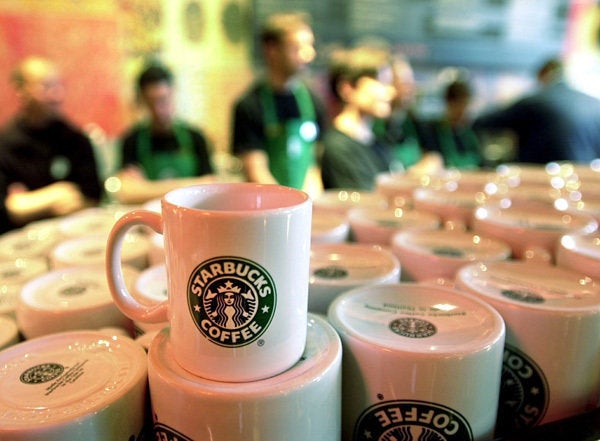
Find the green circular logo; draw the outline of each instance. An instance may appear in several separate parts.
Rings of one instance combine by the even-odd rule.
[[[191,315],[201,333],[215,344],[226,347],[241,347],[256,341],[267,329],[274,315],[277,295],[275,285],[269,273],[261,266],[255,262],[237,257],[218,257],[206,261],[197,266],[190,276],[188,284],[188,303]]]

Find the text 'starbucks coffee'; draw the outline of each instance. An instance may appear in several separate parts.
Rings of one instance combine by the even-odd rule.
[[[312,203],[305,193],[288,187],[245,183],[202,185],[175,190],[163,196],[161,211],[139,210],[127,214],[118,220],[110,235],[107,250],[107,276],[115,301],[125,314],[139,322],[169,321],[172,353],[182,367],[197,376],[212,380],[234,382],[259,380],[281,373],[295,364],[302,355],[306,341],[309,262]],[[148,306],[137,301],[122,285],[120,251],[124,236],[130,228],[138,224],[146,225],[164,236],[168,290],[168,300]]]
[[[506,345],[503,360],[502,382],[499,407],[498,433],[503,435],[579,414],[597,407],[600,394],[600,286],[599,282],[579,272],[549,265],[522,261],[509,261],[484,264],[470,264],[457,273],[456,285],[459,289],[474,294],[491,305],[502,315],[507,327]]]
[[[329,319],[340,335],[344,352],[343,362],[342,413],[343,439],[349,441],[406,439],[459,441],[492,440],[496,422],[505,336],[504,324],[498,312],[473,296],[446,288],[408,283],[400,283],[357,288],[340,295],[332,304],[328,313]]]

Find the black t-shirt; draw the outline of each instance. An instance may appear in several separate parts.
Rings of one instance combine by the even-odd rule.
[[[195,175],[199,176],[213,173],[213,168],[211,163],[208,143],[206,138],[201,131],[185,124],[184,128],[189,134],[192,144],[193,152],[196,158],[196,171]],[[126,133],[122,139],[122,150],[121,167],[128,165],[134,165],[141,166],[141,160],[138,149],[138,137],[141,130],[140,126],[135,126]],[[180,147],[173,131],[168,133],[152,133],[150,140],[152,153],[176,153]]]
[[[85,196],[93,200],[99,201],[102,194],[102,187],[99,176],[94,151],[90,141],[83,133],[65,121],[57,119],[41,128],[32,128],[25,125],[22,121],[14,120],[5,127],[0,134],[0,197],[5,200],[9,186],[14,183],[20,183],[26,186],[28,190],[35,190],[60,181],[68,181],[77,185]],[[8,220],[3,202],[0,214],[0,231],[6,231],[15,227]]]
[[[265,113],[262,102],[261,90],[265,82],[257,81],[237,102],[234,107],[232,150],[233,154],[239,154],[254,150],[265,150],[267,137],[265,133]],[[291,91],[273,92],[277,119],[282,123],[288,120],[299,118],[300,112],[294,95]],[[328,124],[327,115],[324,104],[312,89],[308,88],[312,101],[319,133],[318,137],[321,138]]]

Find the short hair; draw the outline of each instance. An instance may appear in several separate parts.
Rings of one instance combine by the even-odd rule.
[[[173,74],[166,66],[158,64],[151,64],[144,69],[139,75],[136,83],[138,92],[142,92],[147,86],[155,84],[162,82],[166,82],[167,84],[172,85],[173,83]]]
[[[472,91],[471,87],[467,81],[463,80],[457,79],[448,84],[445,90],[444,95],[445,101],[448,102],[454,101],[462,99],[470,99],[472,95]]]
[[[355,86],[359,79],[364,77],[377,78],[383,67],[391,66],[391,58],[389,52],[380,48],[368,46],[358,46],[350,49],[340,49],[331,54],[329,68],[329,85],[332,93],[339,99],[341,99],[338,87],[341,82],[346,81],[352,85]]]
[[[263,45],[273,43],[281,43],[287,34],[303,28],[311,28],[311,22],[309,14],[302,12],[289,12],[287,13],[277,13],[269,16],[263,24],[260,33],[260,38]]]

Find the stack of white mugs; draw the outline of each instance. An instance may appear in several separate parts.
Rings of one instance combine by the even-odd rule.
[[[140,440],[146,436],[160,440],[263,441],[462,440],[489,441],[597,408],[600,403],[600,286],[596,279],[574,269],[520,258],[509,242],[494,259],[484,235],[469,230],[440,230],[440,220],[404,209],[392,216],[427,229],[418,235],[385,232],[385,244],[347,243],[348,228],[318,244],[314,226],[333,218],[303,192],[288,187],[242,183],[219,183],[177,189],[162,197],[159,207],[133,209],[115,220],[107,236],[103,273],[118,311],[149,337],[143,348],[127,337],[92,331],[66,332],[35,338],[0,353],[0,439],[9,441],[74,440]],[[128,237],[140,229],[160,237],[159,265],[141,272],[136,284],[131,283]],[[487,258],[461,259],[448,248],[485,249]],[[44,291],[51,296],[70,277],[65,269]],[[360,218],[384,216],[382,210],[371,208],[360,213]],[[355,242],[361,242],[355,211],[352,217]],[[100,284],[86,275],[87,286]],[[540,228],[546,236],[556,229]],[[377,224],[389,229],[390,221]]]
[[[116,303],[125,314],[137,322],[168,322],[168,326],[153,339],[148,349],[148,375],[154,430],[159,439],[198,440],[339,440],[341,436],[341,343],[338,335],[324,318],[307,314],[312,202],[305,193],[284,186],[231,183],[182,188],[169,193],[163,198],[160,212],[147,210],[133,211],[117,220],[109,239],[107,249],[107,276]],[[140,301],[125,286],[122,275],[121,244],[128,231],[137,225],[143,225],[163,234],[169,299],[153,306]]]

